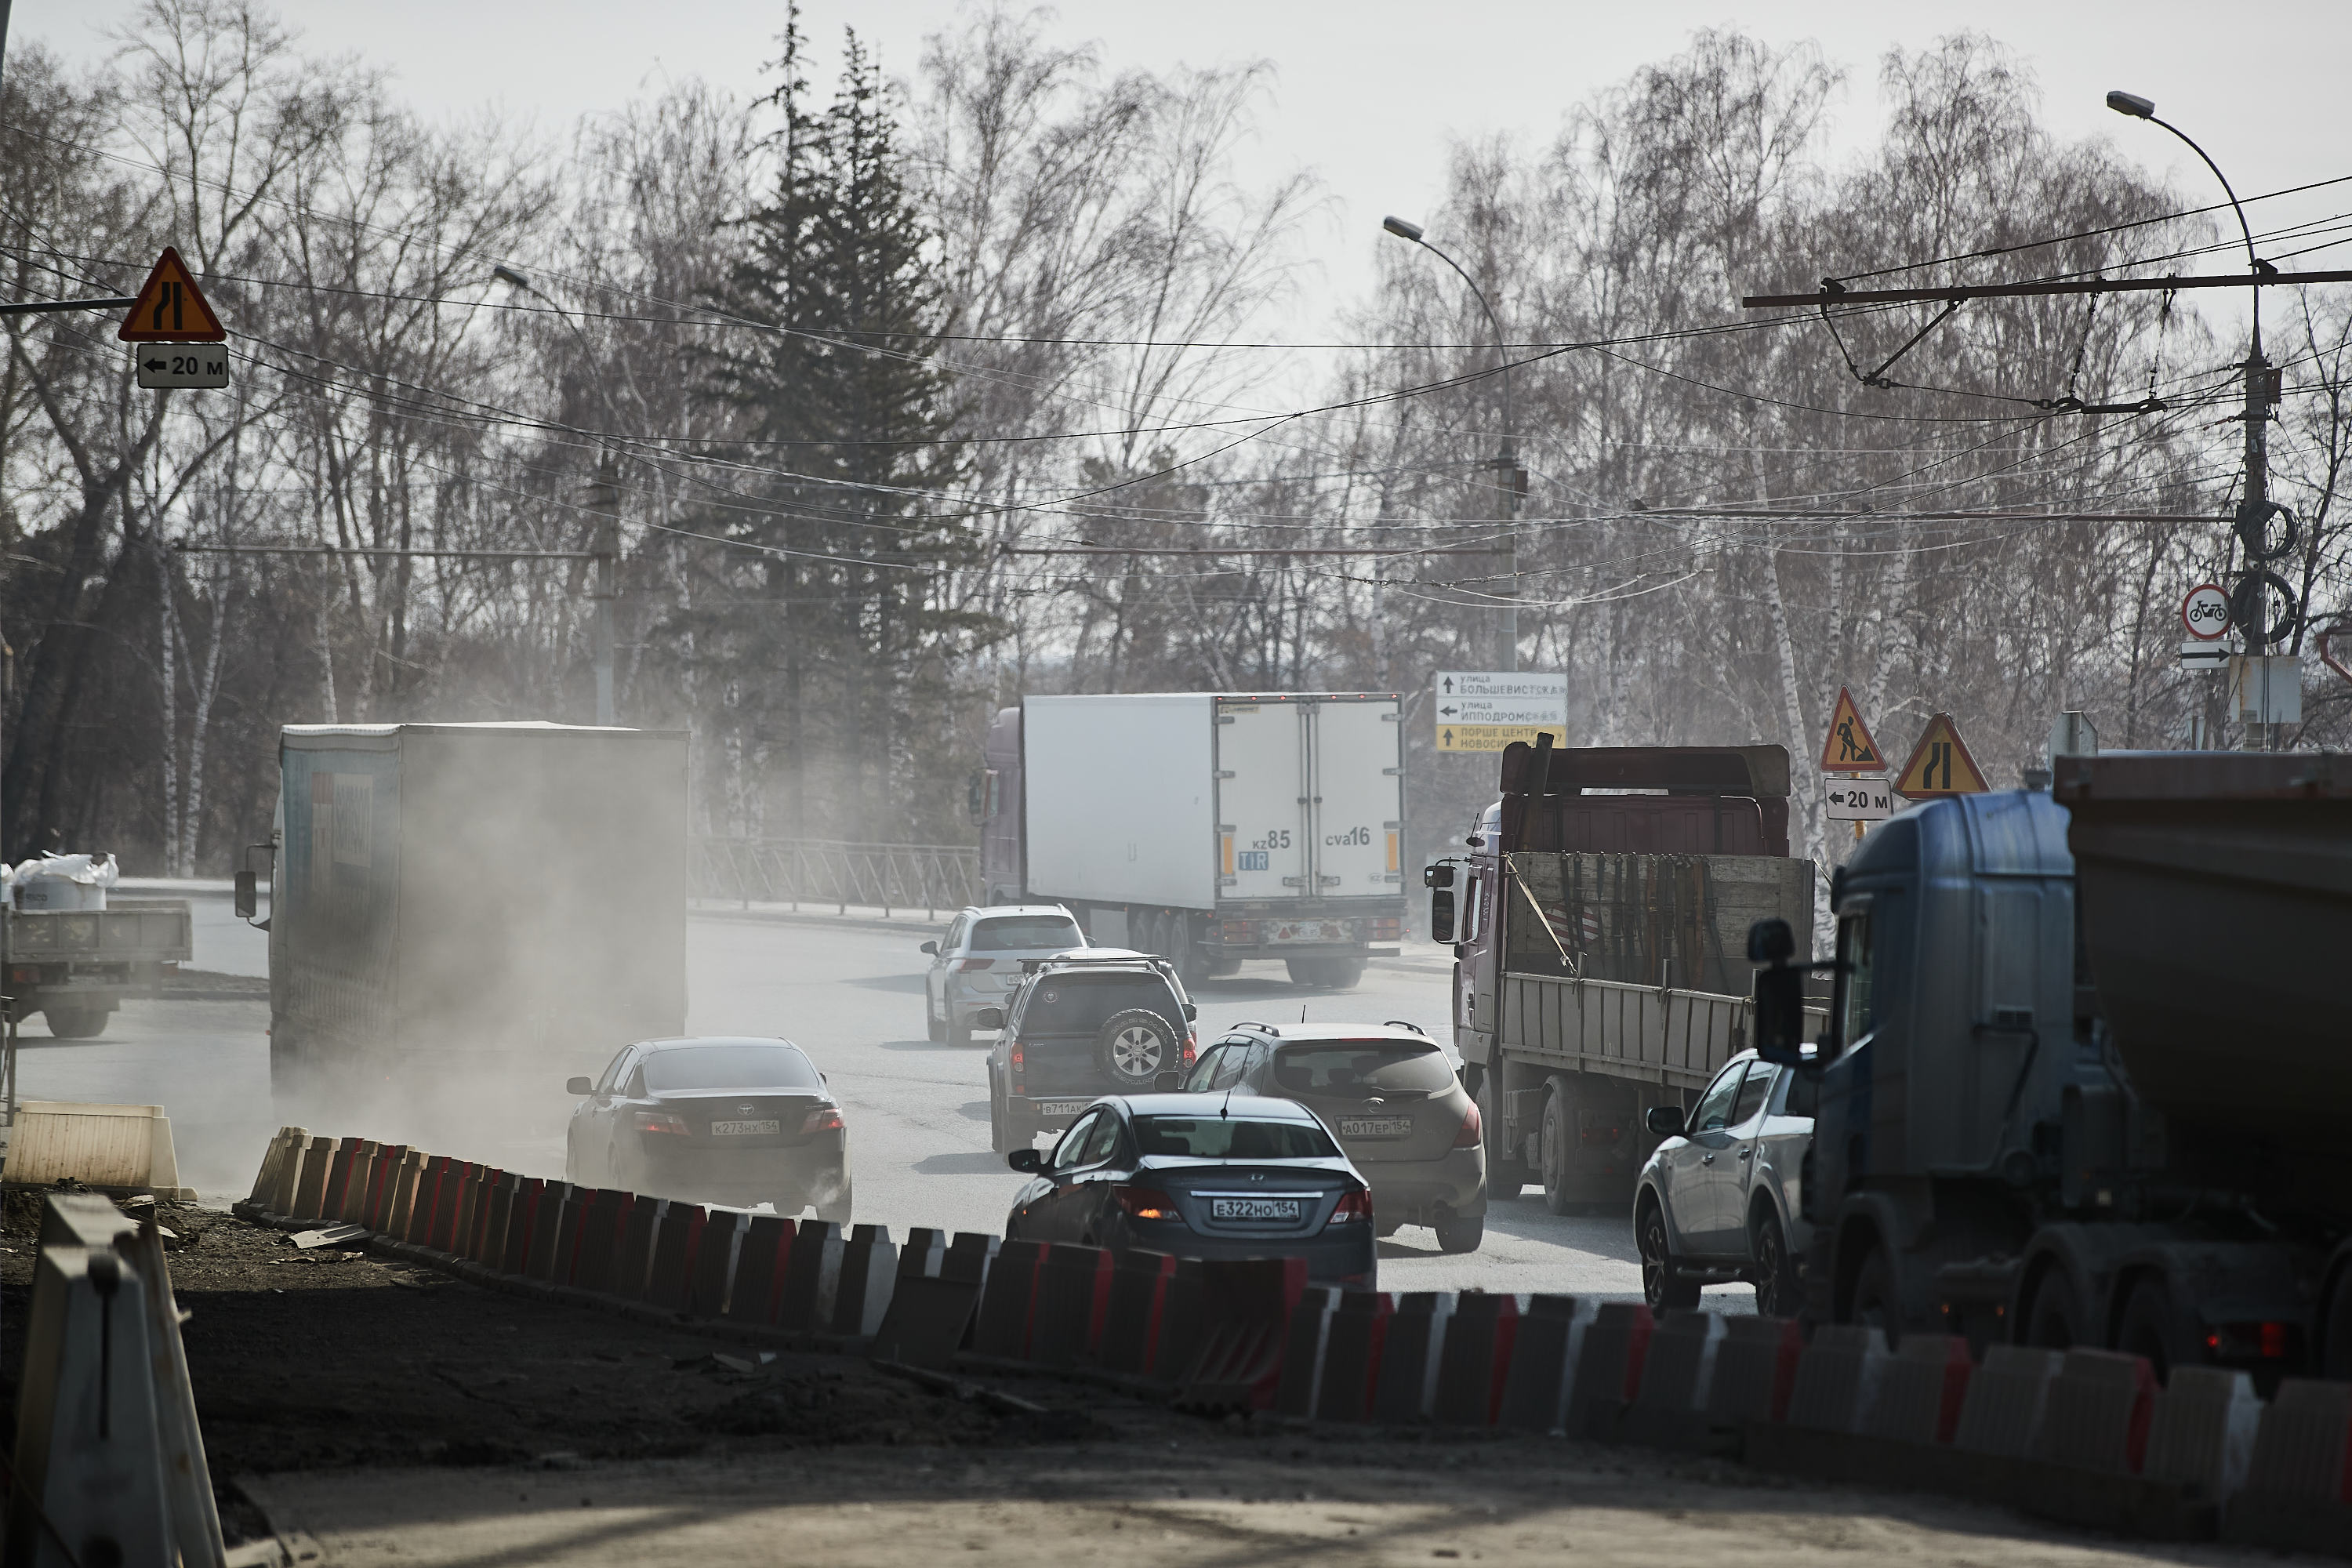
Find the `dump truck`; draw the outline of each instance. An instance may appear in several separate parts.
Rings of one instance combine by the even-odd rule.
[[[1282,961],[1295,984],[1352,987],[1370,956],[1395,956],[1402,935],[1403,896],[1400,858],[1404,818],[1401,708],[1395,694],[1165,693],[1031,697],[997,713],[987,740],[985,770],[972,780],[971,814],[981,824],[985,902],[1059,904],[1070,910],[1095,943],[1139,949],[1171,958],[1188,986],[1251,960]]]
[[[481,1081],[475,1069],[530,1065],[554,1075],[599,1071],[622,1045],[684,1031],[688,738],[685,733],[521,723],[288,726],[281,732],[269,932],[272,1086],[297,1100],[367,1084],[411,1091]],[[238,912],[252,917],[256,873],[238,874]]]
[[[1640,1167],[1660,1140],[1646,1125],[1652,1106],[1685,1106],[1749,1039],[1753,1022],[1747,934],[1758,920],[1783,920],[1809,943],[1815,897],[1815,865],[1788,850],[1789,755],[1780,746],[1555,748],[1545,733],[1532,745],[1516,742],[1501,754],[1499,795],[1465,835],[1467,851],[1423,868],[1431,897],[1431,938],[1454,948],[1453,1024],[1466,1085],[1478,1101],[1487,1148],[1490,1200],[1511,1197],[1534,1180],[1556,1214],[1578,1205],[1630,1204]]]
[[[193,954],[192,910],[185,900],[111,899],[100,909],[21,910],[0,901],[8,982],[7,1007],[17,1021],[44,1014],[49,1033],[59,1039],[90,1039],[103,1034],[110,1017],[126,998],[157,996]]]
[[[2114,1348],[2147,1357],[2158,1372],[2194,1363],[2246,1368],[2263,1383],[2294,1372],[2352,1377],[2352,1163],[2342,1129],[2352,1102],[2352,1037],[2332,965],[2352,948],[2352,762],[2329,755],[2168,752],[2057,757],[2051,793],[2025,790],[1934,800],[1883,822],[1832,882],[1836,930],[1832,1006],[1816,1041],[1790,1018],[1804,949],[1769,928],[1757,933],[1759,1050],[1818,1077],[1816,1120],[1801,1194],[1813,1233],[1802,1298],[1813,1320],[1964,1333],[1973,1342]]]

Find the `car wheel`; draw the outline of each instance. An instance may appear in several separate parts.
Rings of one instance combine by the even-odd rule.
[[[947,1038],[947,1024],[932,1007],[927,986],[926,998],[926,1017],[928,1039],[933,1043],[940,1043]]]
[[[1903,1324],[1903,1311],[1893,1268],[1883,1247],[1874,1246],[1856,1274],[1848,1311],[1849,1322],[1880,1329],[1890,1350],[1899,1343]]]
[[[1483,1215],[1466,1217],[1443,1214],[1434,1219],[1433,1226],[1441,1252],[1447,1254],[1465,1254],[1476,1251],[1483,1242],[1484,1218]]]
[[[1564,1215],[1573,1207],[1568,1189],[1570,1115],[1565,1090],[1556,1080],[1547,1088],[1539,1131],[1540,1183],[1547,1208],[1552,1215]]]
[[[1696,1307],[1700,1300],[1700,1283],[1685,1275],[1671,1250],[1661,1205],[1654,1198],[1644,1198],[1636,1222],[1636,1239],[1641,1260],[1644,1297],[1654,1313]]]
[[[1755,1267],[1756,1312],[1762,1316],[1787,1318],[1799,1316],[1802,1307],[1802,1287],[1785,1234],[1776,1214],[1769,1206],[1761,1207],[1751,1232],[1751,1246]]]
[[[1012,1134],[1006,1105],[992,1085],[990,1099],[990,1132],[992,1152],[999,1155],[1008,1154],[1019,1146]]]
[[[1148,1009],[1131,1009],[1113,1015],[1097,1034],[1095,1055],[1099,1068],[1126,1093],[1150,1089],[1162,1068],[1174,1068],[1180,1060],[1180,1047],[1171,1024]]]

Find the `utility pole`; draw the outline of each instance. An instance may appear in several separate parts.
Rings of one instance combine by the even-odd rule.
[[[1512,394],[1511,363],[1502,324],[1487,299],[1469,274],[1446,253],[1425,241],[1422,226],[1392,216],[1383,218],[1383,229],[1435,255],[1459,276],[1480,304],[1493,331],[1501,380],[1502,432],[1498,454],[1490,465],[1500,476],[1504,511],[1504,536],[1499,554],[1500,598],[1496,668],[1504,672],[1517,671],[1518,615],[1517,540],[1519,513],[1528,478],[1519,464]]]

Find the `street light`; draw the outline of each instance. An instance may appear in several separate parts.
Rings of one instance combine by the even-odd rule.
[[[2263,563],[2294,548],[2294,526],[2290,513],[2287,534],[2275,551],[2269,546],[2268,525],[2275,510],[2267,491],[2267,413],[2270,402],[2260,318],[2261,285],[2276,268],[2258,257],[2246,214],[2226,176],[2200,145],[2178,127],[2156,115],[2153,100],[2115,89],[2106,94],[2106,104],[2113,111],[2158,125],[2173,134],[2199,156],[2221,184],[2241,226],[2250,266],[2251,341],[2245,369],[2245,488],[2236,516],[2237,532],[2247,557],[2247,571],[2233,599],[2233,618],[2239,622],[2249,656],[2261,656],[2269,641],[2264,618],[2263,584],[2279,581]],[[2265,726],[2258,721],[2248,725],[2246,748],[2258,750]]]
[[[1503,598],[1498,632],[1498,666],[1504,672],[1517,670],[1517,522],[1525,477],[1517,463],[1510,362],[1502,324],[1487,299],[1469,274],[1444,251],[1424,240],[1423,226],[1391,215],[1382,219],[1382,229],[1434,255],[1460,277],[1485,311],[1493,332],[1501,377],[1502,434],[1499,452],[1492,466],[1502,474],[1505,496],[1506,529],[1502,557]]]

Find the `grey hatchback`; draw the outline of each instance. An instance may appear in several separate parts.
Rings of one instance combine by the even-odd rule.
[[[1184,1081],[1188,1092],[1235,1090],[1295,1100],[1326,1122],[1370,1186],[1378,1234],[1387,1237],[1405,1224],[1430,1226],[1444,1253],[1470,1253],[1480,1247],[1488,1200],[1480,1114],[1443,1050],[1413,1025],[1392,1020],[1383,1024],[1238,1025],[1204,1049]]]

